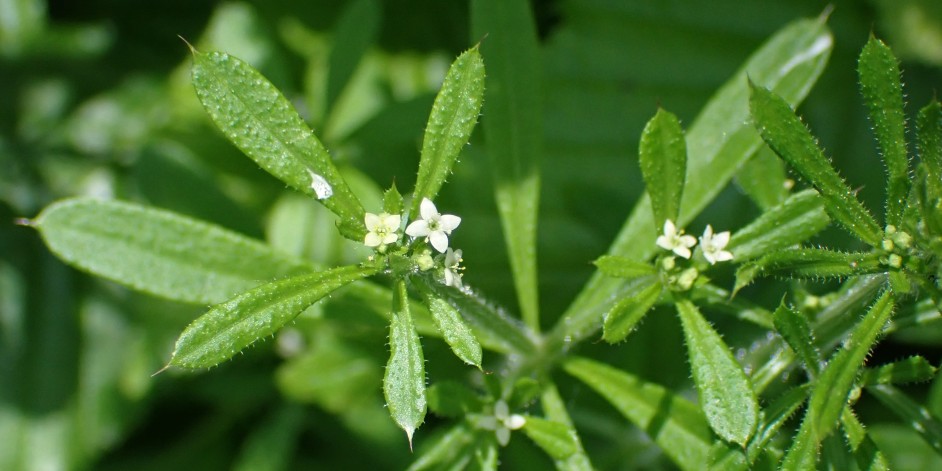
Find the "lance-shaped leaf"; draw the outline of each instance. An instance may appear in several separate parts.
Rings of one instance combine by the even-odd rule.
[[[548,420],[539,417],[527,416],[523,430],[529,438],[557,462],[564,462],[571,456],[580,450],[576,437],[571,428],[565,424]]]
[[[792,103],[798,103],[805,97],[825,66],[833,44],[832,38],[823,18],[793,22],[769,39],[711,99],[688,128],[686,134],[688,154],[688,181],[683,193],[682,212],[676,226],[681,227],[687,224],[718,195],[738,168],[761,147],[761,139],[748,121],[749,114],[747,77],[773,89]],[[566,312],[553,333],[553,340],[569,338],[577,340],[591,335],[599,326],[598,319],[612,301],[611,296],[626,281],[604,277],[598,274],[593,277]],[[607,253],[641,261],[650,257],[658,250],[655,244],[656,234],[649,229],[653,217],[649,201],[644,196],[636,205]]]
[[[858,383],[864,386],[869,386],[879,384],[902,384],[918,382],[926,382],[932,380],[937,372],[937,369],[933,366],[923,357],[917,355],[898,361],[881,366],[877,368],[869,368],[865,370]]]
[[[889,291],[883,293],[856,327],[844,345],[832,358],[822,372],[814,386],[811,396],[805,421],[810,422],[811,432],[818,441],[822,440],[837,426],[840,415],[855,384],[858,372],[870,350],[874,345],[892,313],[894,305]]]
[[[650,283],[637,292],[618,301],[606,315],[603,321],[603,339],[610,343],[616,343],[625,339],[635,328],[645,315],[654,305],[660,297],[663,287],[656,279],[652,279]]]
[[[815,346],[813,335],[807,319],[801,312],[789,308],[783,300],[774,313],[774,325],[776,329],[792,350],[796,352],[799,358],[805,365],[806,370],[812,378],[816,377],[820,370],[820,354]]]
[[[678,221],[681,199],[685,183],[687,152],[683,131],[677,117],[668,111],[659,108],[654,117],[649,120],[641,134],[639,150],[639,162],[654,216],[654,227],[658,234],[665,220]]]
[[[942,423],[924,407],[911,399],[896,388],[889,385],[874,385],[867,388],[867,392],[873,395],[890,410],[898,416],[903,423],[908,424],[938,453],[942,454]]]
[[[755,126],[766,143],[781,157],[816,188],[824,199],[825,206],[830,216],[857,237],[872,246],[879,246],[882,238],[882,231],[873,217],[856,198],[853,192],[838,174],[817,144],[809,130],[794,113],[788,103],[776,94],[763,87],[752,84],[750,107]]]
[[[564,402],[554,384],[551,383],[543,386],[540,404],[547,418],[553,422],[563,424],[569,429],[569,433],[573,440],[571,443],[575,446],[576,450],[563,460],[555,462],[558,470],[565,471],[590,471],[594,469],[589,459],[584,450],[580,439]]]
[[[755,461],[766,448],[769,442],[775,437],[777,432],[808,398],[808,389],[805,385],[791,389],[767,406],[763,413],[762,418],[752,439],[748,445],[747,452],[750,463]]]
[[[625,418],[643,430],[680,469],[687,470],[702,470],[709,459],[714,438],[706,421],[696,405],[659,385],[646,382],[631,374],[589,359],[575,357],[568,360],[562,365],[566,372],[582,381],[612,404]]]
[[[736,232],[731,238],[727,249],[734,254],[734,260],[741,262],[750,260],[775,250],[791,246],[803,242],[825,228],[829,222],[822,200],[816,191],[810,189],[794,194],[780,204],[769,209],[747,226]]]
[[[347,266],[285,279],[255,288],[214,307],[191,323],[183,332],[177,341],[173,355],[168,365],[190,368],[204,368],[214,366],[230,358],[243,349],[256,341],[270,336],[306,309],[335,290],[354,281],[380,272],[380,267],[370,266]]]
[[[625,257],[607,255],[599,258],[594,263],[603,274],[610,276],[624,278],[636,278],[641,276],[657,274],[656,270],[651,264],[632,260]]]
[[[31,224],[39,230],[50,250],[73,266],[137,290],[179,301],[203,304],[220,303],[241,292],[276,279],[313,271],[312,266],[277,253],[268,246],[225,229],[166,211],[122,202],[81,198],[61,201],[46,208]]]
[[[503,353],[522,353],[533,352],[536,347],[535,340],[530,330],[516,319],[509,316],[502,311],[496,309],[485,300],[467,290],[459,290],[417,277],[412,280],[422,291],[431,293],[438,299],[445,301],[453,306],[473,331],[474,335],[481,344],[493,350]]]
[[[462,54],[452,63],[436,98],[426,127],[417,177],[410,214],[414,217],[419,214],[419,205],[424,198],[434,199],[451,170],[462,148],[467,144],[478,117],[482,105],[484,90],[484,64],[477,45]]]
[[[382,17],[382,4],[374,0],[359,0],[347,4],[337,22],[331,38],[332,47],[329,58],[325,108],[332,112],[335,104],[356,70],[366,52],[372,44],[379,31]]]
[[[794,438],[780,465],[780,469],[787,470],[816,470],[815,464],[817,459],[820,441],[818,441],[806,416]]]
[[[498,207],[522,317],[530,328],[539,329],[537,261],[536,250],[537,224],[540,190],[540,164],[543,136],[540,50],[534,21],[528,0],[484,0],[471,2],[472,38],[486,38],[480,46],[488,64],[486,82],[488,93],[482,122],[488,154],[495,180],[495,199]]]
[[[698,390],[699,402],[712,429],[723,439],[745,446],[757,425],[759,409],[755,393],[745,373],[717,332],[712,327],[702,316],[696,306],[686,300],[682,300],[675,305],[682,323],[694,380]]]
[[[414,431],[423,423],[427,408],[425,391],[426,381],[422,348],[414,326],[409,308],[408,295],[405,281],[396,281],[393,304],[394,309],[390,329],[390,355],[387,365],[383,383],[385,396],[390,415],[393,419],[407,434],[411,451]]]
[[[815,248],[783,249],[766,255],[740,268],[737,272],[737,286],[748,284],[757,276],[775,276],[801,278],[841,278],[850,276],[885,272],[888,268],[882,264],[880,254],[871,252],[859,252],[847,253]]]
[[[885,457],[867,433],[863,425],[850,408],[844,408],[841,419],[842,427],[853,454],[855,460],[859,469],[871,471],[889,471],[890,469]],[[838,466],[831,469],[843,469]]]
[[[466,363],[481,368],[482,352],[481,346],[468,326],[462,318],[460,313],[449,303],[430,294],[425,298],[429,311],[436,322],[443,337],[456,355]]]
[[[934,233],[942,232],[942,105],[934,100],[920,110],[917,117],[917,145],[921,161],[921,168],[925,174],[924,185],[924,195],[920,195],[920,209],[923,219]]]
[[[858,71],[861,89],[887,170],[886,224],[896,225],[900,224],[910,184],[909,164],[905,136],[905,120],[902,88],[898,61],[888,46],[872,35],[859,56]]]
[[[340,224],[347,236],[359,241],[366,232],[362,222],[364,211],[360,203],[336,168],[327,151],[286,98],[259,72],[243,61],[227,54],[218,52],[202,53],[194,51],[192,80],[199,99],[215,124],[232,143],[264,169],[288,185],[315,198],[340,217]]]

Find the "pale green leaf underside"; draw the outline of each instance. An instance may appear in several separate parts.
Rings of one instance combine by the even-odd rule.
[[[697,406],[659,385],[646,382],[631,374],[592,360],[576,357],[566,361],[563,366],[566,372],[582,381],[612,404],[625,418],[640,428],[659,445],[665,454],[670,457],[677,466],[685,470],[701,470],[709,460],[714,438],[708,424]]]
[[[422,346],[414,326],[409,308],[408,297],[405,281],[397,281],[394,291],[394,310],[390,327],[390,355],[387,365],[383,383],[384,393],[390,415],[393,419],[406,433],[411,447],[414,431],[423,423],[427,408],[425,391],[426,383]]]
[[[771,88],[794,104],[800,102],[808,93],[823,69],[832,50],[832,37],[822,19],[796,21],[782,29],[749,58],[745,65],[711,99],[687,130],[688,177],[682,200],[678,227],[687,224],[723,189],[742,164],[754,154],[762,142],[749,121],[749,90],[747,78]],[[603,277],[596,273],[567,311],[553,337],[580,339],[592,333],[599,325],[598,320],[611,301],[610,296],[625,281]],[[651,229],[652,214],[648,197],[644,196],[636,205],[607,254],[623,256],[639,262],[656,253],[655,234]]]
[[[495,179],[495,194],[522,316],[528,326],[539,329],[537,262],[536,250],[537,224],[540,190],[540,174],[539,163],[542,152],[541,73],[540,52],[533,19],[527,0],[484,0],[471,2],[472,35],[474,39],[487,38],[481,44],[482,53],[487,62],[487,97],[482,122],[487,148]]]
[[[659,108],[654,117],[650,119],[642,132],[639,147],[639,162],[654,216],[655,233],[659,233],[665,219],[677,223],[685,181],[687,165],[687,151],[683,132],[678,118],[670,112]]]
[[[755,393],[745,373],[717,332],[712,327],[702,316],[696,306],[683,299],[676,306],[682,323],[694,380],[698,390],[701,407],[712,429],[723,439],[742,445],[746,444],[755,429],[758,422],[759,408]]]
[[[414,194],[410,213],[414,219],[419,213],[419,205],[424,197],[433,201],[444,182],[451,172],[454,164],[463,147],[467,144],[478,117],[482,105],[484,92],[484,64],[477,46],[463,53],[452,63],[436,98],[426,127]]]
[[[225,53],[212,52],[208,53],[194,53],[192,80],[199,99],[215,124],[231,142],[264,169],[293,188],[317,199],[341,218],[341,224],[347,228],[349,234],[366,234],[362,222],[363,208],[335,167],[327,151],[290,103],[266,78],[246,63]]]
[[[203,304],[219,303],[241,292],[278,278],[305,273],[313,270],[312,266],[279,254],[266,245],[216,226],[166,211],[123,202],[88,199],[63,200],[46,208],[34,222],[50,249],[63,260],[81,269],[140,291],[180,301]]]
[[[380,268],[370,267],[347,266],[285,279],[266,284],[243,293],[228,301],[215,306],[190,324],[178,338],[170,365],[191,368],[204,368],[214,366],[230,358],[246,347],[258,340],[270,337],[283,326],[316,302],[333,291],[347,284],[378,272]]]

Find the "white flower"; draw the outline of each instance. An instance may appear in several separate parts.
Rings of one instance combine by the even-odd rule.
[[[733,255],[731,252],[724,250],[730,239],[730,231],[725,231],[714,235],[711,225],[707,225],[703,234],[700,238],[701,247],[704,256],[711,265],[717,262],[733,260]]]
[[[448,235],[461,223],[461,218],[457,216],[446,214],[440,214],[432,201],[424,197],[420,205],[420,212],[421,218],[410,223],[405,232],[414,238],[423,237],[440,253],[444,253],[448,247]]]
[[[691,254],[690,248],[696,245],[696,238],[692,236],[684,234],[683,230],[677,230],[672,220],[667,219],[664,223],[663,230],[663,235],[659,236],[656,241],[657,245],[665,250],[669,250],[681,257],[690,259]]]
[[[494,415],[485,417],[478,424],[483,428],[494,431],[498,441],[501,446],[506,446],[509,442],[511,431],[521,429],[526,423],[526,418],[518,414],[509,414],[509,408],[505,401],[499,399],[494,407]]]
[[[391,244],[397,241],[399,237],[398,230],[400,225],[401,219],[400,215],[391,215],[386,213],[382,213],[378,215],[370,213],[365,213],[364,220],[368,232],[364,239],[364,245],[371,247],[377,247],[383,245]]]
[[[444,269],[444,278],[446,286],[452,286],[456,288],[462,288],[461,273],[462,267],[458,266],[462,261],[462,251],[448,248],[445,254]]]

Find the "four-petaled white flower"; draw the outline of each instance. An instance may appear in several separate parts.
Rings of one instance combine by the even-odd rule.
[[[701,248],[703,252],[704,257],[711,265],[717,262],[728,261],[733,259],[733,255],[731,252],[724,250],[730,239],[730,231],[725,231],[714,235],[712,226],[708,225],[700,239]]]
[[[371,247],[376,247],[395,243],[399,237],[398,231],[401,220],[401,215],[392,215],[385,213],[378,214],[366,213],[364,217],[364,221],[368,232],[364,239],[364,245]]]
[[[526,418],[518,414],[509,414],[509,407],[505,401],[499,399],[494,406],[494,415],[483,417],[479,424],[483,429],[493,430],[500,445],[505,446],[509,443],[511,431],[521,429],[526,423]]]
[[[461,273],[462,267],[458,266],[462,261],[462,251],[448,248],[445,254],[444,265],[444,280],[446,286],[452,286],[458,288],[462,288]]]
[[[434,249],[443,254],[448,247],[448,235],[461,223],[461,218],[457,216],[448,214],[440,214],[433,202],[424,197],[420,205],[420,211],[421,219],[416,220],[409,224],[405,231],[409,235],[414,238],[423,237],[431,244]]]
[[[690,248],[696,245],[696,238],[692,236],[684,234],[683,230],[678,230],[672,221],[668,219],[664,221],[663,231],[663,235],[659,236],[656,241],[657,245],[665,250],[669,250],[681,257],[690,259],[691,254]]]

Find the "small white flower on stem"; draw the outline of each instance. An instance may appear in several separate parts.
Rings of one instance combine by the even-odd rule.
[[[421,219],[416,220],[409,224],[405,232],[413,238],[425,237],[435,250],[444,254],[448,246],[448,235],[461,223],[461,218],[457,216],[448,214],[440,214],[433,202],[424,197],[420,205],[420,211]]]
[[[452,286],[459,289],[462,287],[461,274],[462,267],[458,266],[462,261],[462,251],[449,248],[445,252],[444,269],[444,280],[446,286]]]
[[[395,243],[399,237],[398,230],[400,225],[401,219],[400,215],[391,215],[386,213],[382,213],[378,215],[371,213],[366,213],[364,217],[365,225],[368,231],[364,239],[364,244],[368,247],[376,247]]]
[[[733,255],[731,252],[724,250],[730,239],[730,231],[725,231],[714,235],[711,225],[707,225],[703,234],[700,238],[701,247],[704,257],[711,265],[717,262],[728,261],[733,259]]]
[[[685,235],[682,229],[678,230],[672,221],[668,219],[664,221],[663,231],[663,235],[659,236],[656,241],[657,245],[665,250],[669,250],[681,257],[689,259],[691,255],[690,248],[696,245],[696,238],[689,235]]]
[[[485,417],[480,423],[481,427],[489,430],[493,430],[500,445],[505,446],[509,443],[511,431],[521,429],[526,423],[526,418],[518,414],[509,414],[509,407],[505,401],[499,399],[494,407],[494,415]]]

